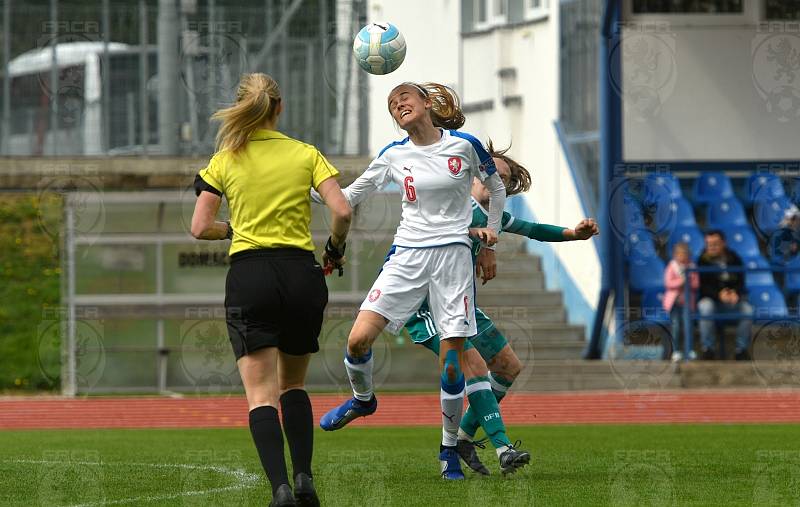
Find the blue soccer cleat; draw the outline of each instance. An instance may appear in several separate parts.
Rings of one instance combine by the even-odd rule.
[[[349,399],[341,405],[331,410],[322,417],[320,421],[320,427],[326,431],[334,431],[342,428],[356,418],[363,417],[373,414],[377,408],[377,398],[373,395],[371,402],[362,402],[354,398]]]
[[[446,448],[440,451],[439,457],[441,468],[441,475],[444,480],[461,480],[465,479],[460,463],[458,454],[454,448]]]

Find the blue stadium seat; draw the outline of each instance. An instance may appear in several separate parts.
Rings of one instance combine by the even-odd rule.
[[[641,306],[642,318],[648,321],[655,322],[670,322],[669,315],[663,307],[663,300],[666,289],[662,286],[647,289],[643,292]]]
[[[699,256],[702,252],[705,246],[704,237],[703,233],[695,226],[688,227],[680,227],[675,229],[669,239],[666,254],[671,257],[674,245],[679,242],[683,242],[688,244],[692,260],[696,261]]]
[[[745,275],[745,284],[748,289],[755,287],[768,286],[774,286],[775,284],[771,271],[747,271]],[[743,260],[747,269],[764,268],[770,269],[770,263],[760,255],[758,256]]]
[[[792,204],[790,200],[787,196],[783,195],[773,199],[755,201],[753,209],[753,218],[755,226],[759,232],[765,236],[769,236],[778,229],[786,211]]]
[[[724,229],[737,226],[743,226],[748,224],[746,215],[744,209],[739,200],[734,197],[722,199],[709,202],[706,215],[706,227],[714,229]]]
[[[646,176],[644,181],[645,193],[644,201],[645,205],[651,204],[657,201],[666,198],[671,200],[682,197],[682,194],[679,182],[672,173],[651,173]]]
[[[795,245],[800,244],[800,233],[787,227],[781,227],[770,235],[767,245],[767,251],[772,264],[778,266],[783,266],[794,257],[797,253],[794,249]]]
[[[748,259],[761,255],[758,242],[754,234],[749,226],[740,226],[723,229],[725,235],[727,246],[734,251],[743,259]]]
[[[688,200],[682,197],[674,200],[671,204],[671,211],[676,215],[676,227],[696,227],[697,225],[693,208]]]
[[[663,287],[663,276],[665,265],[663,261],[656,255],[651,257],[645,257],[637,259],[631,259],[629,263],[629,285],[632,290],[642,292],[651,289],[657,289]]]
[[[773,173],[756,173],[750,176],[745,183],[744,198],[745,203],[751,205],[757,201],[774,199],[781,196],[785,195],[783,186],[779,177]]]
[[[773,286],[751,287],[748,292],[748,300],[753,307],[755,321],[785,318],[788,316],[788,310],[783,295],[777,287]]]
[[[716,171],[702,172],[695,181],[694,188],[694,200],[699,204],[705,204],[715,200],[726,199],[734,196],[732,185],[728,176],[724,173]]]
[[[625,246],[625,254],[627,258],[634,260],[646,259],[658,257],[654,242],[652,233],[645,229],[638,229],[630,232],[626,235]]]
[[[784,282],[785,289],[788,294],[794,294],[800,292],[800,253],[787,263],[786,264],[786,269],[797,269],[797,271],[788,271],[785,273]]]

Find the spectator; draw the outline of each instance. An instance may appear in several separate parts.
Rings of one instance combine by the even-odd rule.
[[[673,257],[664,272],[664,283],[666,290],[663,301],[664,310],[670,314],[672,333],[672,361],[677,362],[683,359],[682,348],[683,339],[685,294],[686,269],[696,267],[691,260],[688,243],[680,242],[673,246]],[[694,310],[696,299],[696,292],[699,286],[699,278],[698,273],[694,272],[689,275],[691,288],[689,305]],[[689,350],[689,359],[696,359],[694,350]]]
[[[700,273],[700,298],[698,305],[700,315],[705,317],[716,314],[735,313],[745,316],[738,320],[736,338],[736,360],[750,360],[749,350],[753,309],[747,301],[745,291],[745,275],[743,271],[731,272],[724,270],[728,267],[742,267],[743,263],[740,257],[726,246],[724,234],[718,230],[710,230],[705,235],[705,248],[701,254],[698,263],[698,267],[718,267],[723,271]],[[703,359],[710,360],[715,358],[713,346],[716,342],[716,320],[704,319],[699,322]]]

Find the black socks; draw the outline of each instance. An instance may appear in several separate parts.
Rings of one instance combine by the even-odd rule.
[[[261,406],[249,411],[249,422],[251,433],[263,467],[272,487],[273,496],[281,484],[288,484],[288,479],[284,454],[283,437],[277,409],[270,406]]]
[[[299,473],[304,473],[311,477],[311,465],[313,450],[313,418],[312,407],[306,391],[301,389],[294,389],[284,393],[280,398],[283,426],[289,446],[293,468],[295,478]]]

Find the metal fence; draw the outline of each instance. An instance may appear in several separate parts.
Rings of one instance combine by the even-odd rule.
[[[367,0],[92,0],[1,0],[2,34],[0,48],[2,95],[0,120],[0,155],[68,155],[207,154],[213,152],[216,127],[208,122],[212,112],[233,102],[239,77],[244,72],[265,72],[275,77],[282,89],[285,107],[278,127],[287,134],[315,145],[328,154],[357,154],[367,152],[365,75],[356,69],[351,55],[352,36],[365,21]]]
[[[39,326],[40,343],[62,343],[61,384],[64,395],[123,392],[176,392],[223,393],[240,391],[241,384],[228,339],[223,303],[229,241],[197,241],[188,234],[195,198],[192,191],[106,192],[98,189],[67,194],[64,211],[62,287],[63,311],[49,313]],[[306,384],[313,389],[349,391],[349,386],[341,360],[358,306],[370,287],[391,244],[400,209],[396,193],[375,195],[358,206],[348,242],[348,262],[344,278],[328,277],[329,303],[320,339],[321,352],[313,356]],[[405,336],[384,335],[376,343],[376,382],[385,388],[404,389],[435,385],[438,368],[436,360],[425,348],[414,346]],[[311,232],[319,248],[330,233],[324,208],[315,206]],[[55,378],[60,372],[47,372]]]

